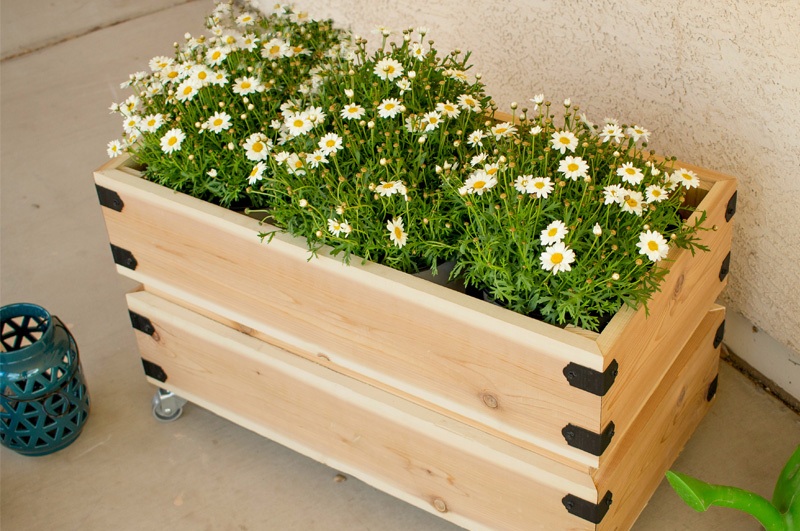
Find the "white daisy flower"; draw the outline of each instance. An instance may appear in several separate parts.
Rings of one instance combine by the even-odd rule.
[[[413,42],[410,47],[410,51],[411,55],[420,61],[423,61],[427,52],[421,43],[417,42]]]
[[[174,63],[174,59],[164,56],[156,56],[149,61],[149,65],[150,69],[154,72],[159,72]]]
[[[124,145],[118,140],[111,140],[107,145],[107,153],[110,158],[114,158],[122,154],[124,150]]]
[[[383,118],[391,118],[395,117],[399,113],[405,112],[405,106],[398,100],[394,98],[390,98],[388,99],[384,99],[381,103],[377,108],[379,116]]]
[[[541,127],[537,125],[532,127],[529,132],[532,136],[537,136],[540,132],[541,134],[542,129]]]
[[[533,98],[529,100],[537,106],[540,105],[544,102],[544,94],[538,94]]]
[[[565,224],[560,220],[553,220],[540,234],[540,240],[542,245],[547,246],[559,242],[561,242],[569,231]]]
[[[142,131],[152,133],[157,131],[164,122],[162,114],[159,113],[155,114],[151,114],[146,116],[141,120],[140,125]]]
[[[216,169],[213,168],[206,172],[206,173],[208,176],[213,178],[217,177],[218,173]]]
[[[639,254],[645,254],[652,262],[657,262],[667,257],[669,250],[668,242],[659,232],[648,230],[645,232],[640,233],[639,242],[636,244],[639,249]]]
[[[467,142],[470,146],[474,147],[479,146],[483,147],[482,141],[487,135],[481,130],[475,130],[469,134],[467,138]]]
[[[304,111],[309,120],[314,124],[322,123],[326,117],[326,115],[323,111],[321,107],[315,107],[311,106]]]
[[[487,158],[487,154],[485,153],[479,153],[479,154],[472,157],[470,161],[470,165],[474,167],[484,162]]]
[[[168,131],[160,140],[161,148],[163,152],[168,154],[180,150],[182,143],[186,137],[182,130],[174,128]]]
[[[425,124],[425,131],[432,131],[438,128],[441,121],[441,117],[440,114],[434,111],[432,111],[425,114],[422,119]]]
[[[554,275],[560,272],[571,270],[571,265],[575,260],[575,253],[562,242],[558,242],[551,246],[546,248],[540,257],[542,264],[542,268],[553,273]]]
[[[248,177],[248,181],[250,185],[254,185],[257,182],[263,180],[263,174],[266,169],[265,163],[260,161],[253,168],[250,173]]]
[[[625,163],[616,170],[616,174],[625,182],[634,185],[638,185],[643,180],[644,176],[641,170],[635,167],[632,162]]]
[[[406,78],[402,78],[396,82],[396,86],[400,89],[400,95],[402,95],[406,92],[411,90],[411,85],[410,81]]]
[[[342,147],[342,138],[335,133],[328,133],[319,140],[318,145],[319,149],[326,155],[334,154],[339,151]]]
[[[473,112],[478,113],[482,110],[480,103],[475,98],[468,94],[463,94],[458,97],[458,103],[461,108],[465,110],[469,110]]]
[[[533,179],[533,175],[521,175],[516,178],[514,182],[514,186],[517,191],[521,193],[532,193],[531,188]]]
[[[595,124],[589,120],[586,114],[582,113],[579,118],[582,123],[588,128],[590,129],[594,129],[595,128]]]
[[[139,129],[141,120],[140,117],[135,115],[132,115],[125,118],[122,125],[125,132],[129,134],[133,131]]]
[[[232,88],[232,91],[237,94],[244,96],[263,90],[260,81],[257,77],[247,76],[241,78],[237,78]]]
[[[501,167],[499,163],[490,163],[492,164],[488,164],[484,165],[484,170],[487,174],[488,175],[492,176],[497,174],[500,168]]]
[[[244,50],[251,52],[255,50],[260,39],[256,35],[252,33],[247,33],[240,37],[237,43],[238,47]]]
[[[231,120],[231,116],[225,112],[215,112],[215,114],[208,118],[206,122],[207,128],[211,131],[215,133],[219,133],[230,128],[232,124]]]
[[[602,228],[599,223],[596,223],[593,227],[593,234],[598,237],[601,236],[603,231]]]
[[[332,219],[328,219],[328,229],[331,234],[338,237],[343,230],[343,223],[337,220]],[[345,221],[344,223],[346,223],[346,219]]]
[[[287,129],[290,135],[295,137],[306,133],[314,127],[313,123],[306,112],[301,112],[299,113],[288,113],[284,120],[284,125]]]
[[[615,204],[622,204],[623,199],[624,195],[624,189],[619,185],[608,185],[603,189],[604,195],[604,205]]]
[[[263,134],[261,133],[253,133],[244,141],[243,148],[246,152],[246,159],[253,161],[260,161],[266,159],[272,147],[272,141]]]
[[[465,181],[463,187],[458,190],[461,195],[472,194],[483,195],[484,192],[494,187],[497,183],[497,179],[492,175],[487,174],[484,170],[477,170],[471,174],[469,178]]]
[[[634,125],[626,130],[626,133],[636,141],[639,141],[640,139],[644,139],[644,143],[648,141],[650,132],[648,130],[641,127],[637,125]]]
[[[190,77],[200,85],[204,83],[210,83],[214,72],[205,65],[195,65],[190,71]]]
[[[673,173],[671,177],[672,182],[683,185],[687,189],[691,188],[695,188],[699,186],[700,182],[699,178],[695,172],[682,168],[680,168]]]
[[[182,102],[191,101],[195,97],[198,92],[200,87],[197,82],[192,79],[186,79],[177,87],[175,96],[178,100]]]
[[[212,71],[208,81],[211,85],[224,86],[228,84],[228,80],[227,71],[221,70]]]
[[[495,140],[499,140],[504,137],[512,136],[517,130],[515,126],[508,122],[503,122],[505,123],[498,124],[491,127],[491,133],[495,136]]]
[[[448,101],[443,102],[445,103],[436,103],[436,111],[442,115],[446,116],[450,118],[455,118],[459,116],[461,111],[459,110],[457,105]]]
[[[343,107],[340,113],[343,119],[355,120],[359,120],[364,116],[365,112],[364,108],[354,103],[349,103]]]
[[[320,164],[324,164],[328,162],[328,160],[325,155],[321,150],[317,150],[312,153],[306,155],[306,164],[312,168],[317,168]]]
[[[165,82],[178,83],[183,77],[182,73],[178,65],[170,64],[160,71],[159,72],[159,77]]]
[[[533,195],[537,198],[542,198],[546,199],[551,192],[553,191],[554,187],[553,183],[549,177],[537,177],[532,180],[529,193]]]
[[[614,123],[607,123],[603,128],[599,134],[599,135],[603,140],[604,143],[612,140],[618,143],[625,137],[620,127]]]
[[[346,238],[352,231],[352,227],[346,219],[340,223],[341,231],[344,235]]]
[[[383,80],[389,80],[391,81],[403,75],[404,70],[400,62],[390,57],[385,57],[377,62],[374,68],[373,73]]]
[[[275,60],[280,59],[284,57],[288,57],[291,52],[290,46],[287,42],[277,38],[274,38],[263,45],[261,52],[261,56],[268,59]]]
[[[230,52],[229,47],[225,46],[216,46],[208,49],[205,55],[205,60],[208,65],[213,66],[217,66],[221,64],[227,57]]]
[[[639,191],[624,190],[623,194],[622,210],[625,212],[633,213],[641,217],[644,204],[642,195]]]
[[[119,111],[125,115],[131,115],[138,109],[141,104],[141,100],[137,96],[133,95],[127,98],[123,103],[119,105]]]
[[[389,231],[391,240],[397,248],[402,248],[407,242],[407,233],[405,233],[402,215],[387,222],[387,230]]]
[[[556,131],[551,136],[551,144],[554,150],[558,151],[563,155],[568,150],[574,152],[578,144],[578,139],[571,131]]]
[[[662,187],[655,185],[651,185],[646,188],[645,193],[647,203],[655,203],[660,202],[667,199],[669,194],[667,190]]]
[[[302,24],[312,22],[315,20],[310,16],[308,12],[303,11],[291,14],[290,15],[290,20],[298,24]]]
[[[244,12],[236,18],[236,24],[240,26],[247,26],[252,24],[255,22],[256,16],[252,13],[248,12]]]
[[[285,163],[288,159],[290,155],[288,152],[282,151],[275,154],[274,158],[276,162],[279,166]]]
[[[286,160],[285,162],[290,173],[297,175],[305,175],[305,165],[303,160],[296,154],[291,154]]]
[[[565,158],[560,161],[558,171],[564,174],[565,177],[574,180],[587,177],[589,168],[588,163],[584,161],[581,157],[566,156]]]
[[[382,197],[388,197],[395,194],[399,192],[397,184],[402,184],[398,181],[380,181],[379,185],[375,187],[375,191]]]

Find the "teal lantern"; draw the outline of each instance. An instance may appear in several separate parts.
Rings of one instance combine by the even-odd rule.
[[[50,454],[71,444],[80,434],[89,413],[89,397],[81,369],[77,343],[60,319],[38,305],[19,303],[0,307],[0,341],[2,348],[0,355],[0,443],[21,454],[35,456]]]

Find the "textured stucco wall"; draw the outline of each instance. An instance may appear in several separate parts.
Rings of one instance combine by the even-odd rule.
[[[295,5],[315,16],[333,18],[339,25],[377,42],[372,30],[381,25],[394,29],[427,26],[438,50],[471,50],[474,71],[483,73],[488,89],[503,110],[512,101],[524,102],[541,91],[555,103],[569,97],[596,122],[612,116],[626,123],[638,123],[653,132],[650,145],[660,153],[739,177],[739,202],[733,246],[731,278],[723,302],[795,352],[800,351],[800,73],[800,17],[797,0],[576,0],[568,2],[553,0],[403,0],[295,0]],[[262,6],[271,6],[274,2],[263,0]]]

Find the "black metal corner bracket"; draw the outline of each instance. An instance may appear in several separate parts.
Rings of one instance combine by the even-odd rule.
[[[595,524],[599,524],[603,519],[607,513],[612,502],[612,491],[607,491],[604,497],[597,504],[584,500],[573,495],[569,494],[562,499],[563,504],[569,513]]]
[[[570,385],[599,396],[604,396],[612,386],[618,373],[618,364],[616,360],[612,360],[604,372],[597,371],[572,362],[567,365],[562,371]]]
[[[736,212],[737,206],[737,201],[738,191],[735,191],[729,200],[726,207],[725,216],[726,222],[729,222]]]
[[[155,328],[152,323],[149,319],[129,309],[129,314],[131,322],[133,328],[138,330],[148,335],[152,336],[155,332]]]
[[[708,392],[707,390],[706,400],[710,402],[716,394],[718,387],[718,374],[712,381],[709,385]]]
[[[96,184],[96,189],[100,205],[109,208],[118,212],[122,211],[124,207],[124,203],[116,191],[114,191]]]
[[[132,270],[135,270],[138,265],[138,261],[136,260],[131,252],[123,248],[117,246],[113,244],[110,244],[114,261],[117,264],[123,266]]]
[[[713,342],[713,346],[715,349],[719,347],[724,339],[725,331],[725,320],[723,320],[719,326],[715,334]]]
[[[615,427],[613,421],[610,421],[602,433],[598,434],[584,428],[570,424],[562,429],[562,434],[569,445],[596,456],[601,456],[610,444],[615,432]]]
[[[729,272],[731,256],[730,251],[726,256],[722,263],[719,274],[719,280],[722,281],[725,279]]]
[[[158,365],[143,358],[141,359],[145,374],[145,375],[163,383],[167,381],[167,375],[162,368]]]

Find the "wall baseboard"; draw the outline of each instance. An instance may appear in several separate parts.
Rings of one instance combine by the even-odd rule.
[[[725,346],[723,357],[738,369],[760,383],[771,392],[795,410],[800,412],[800,354],[796,353],[753,325],[749,320],[737,312],[729,311],[726,317]]]

